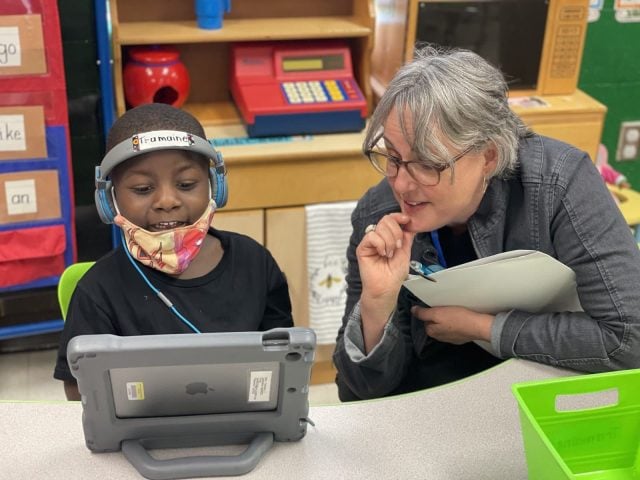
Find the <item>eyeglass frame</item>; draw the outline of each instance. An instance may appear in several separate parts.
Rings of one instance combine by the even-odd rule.
[[[470,146],[449,160],[446,165],[426,166],[422,160],[414,160],[406,161],[400,158],[374,150],[375,145],[385,136],[381,133],[374,141],[372,146],[364,150],[365,154],[376,171],[377,171],[387,178],[397,178],[401,166],[404,166],[411,178],[423,186],[435,186],[440,183],[441,173],[448,168],[452,168],[452,165],[474,149],[475,145]],[[409,164],[419,164],[426,168],[429,168],[438,173],[437,181],[434,183],[426,184],[418,180],[409,168]],[[396,167],[396,171],[395,175],[388,175],[387,171],[382,169],[380,165],[376,161],[372,159],[372,153],[383,156]]]

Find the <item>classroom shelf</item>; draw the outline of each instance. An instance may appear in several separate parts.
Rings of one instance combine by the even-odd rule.
[[[199,43],[222,42],[309,39],[365,37],[371,35],[371,28],[361,24],[355,17],[313,17],[304,19],[294,18],[227,19],[224,23],[224,28],[217,30],[204,30],[197,27],[195,21],[165,22],[129,22],[120,24],[114,34],[114,41],[122,45],[131,45],[154,44],[160,40],[164,43]]]

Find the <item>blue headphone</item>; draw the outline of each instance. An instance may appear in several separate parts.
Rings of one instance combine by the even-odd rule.
[[[174,149],[194,152],[205,156],[210,159],[211,165],[209,172],[211,187],[211,195],[218,208],[224,207],[228,198],[228,189],[226,177],[226,169],[221,153],[214,148],[208,141],[196,135],[180,131],[166,130],[141,133],[137,134],[113,147],[105,156],[100,166],[95,166],[95,201],[98,213],[102,221],[107,224],[112,224],[117,213],[113,200],[112,190],[113,186],[109,176],[114,167],[123,162],[138,155],[157,150]]]

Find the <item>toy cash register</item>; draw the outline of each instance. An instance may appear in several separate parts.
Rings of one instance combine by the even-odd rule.
[[[268,42],[235,44],[231,46],[231,59],[230,80],[231,92],[250,136],[288,135],[317,133],[358,131],[363,130],[367,113],[366,101],[353,76],[350,51],[346,43],[332,41],[319,43]]]

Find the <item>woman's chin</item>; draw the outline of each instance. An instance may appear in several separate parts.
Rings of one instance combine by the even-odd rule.
[[[409,214],[410,221],[403,226],[403,230],[410,232],[417,233],[428,232],[437,230],[447,224],[447,220],[443,220],[442,214],[438,215],[433,210],[429,211],[422,210],[421,214]]]
[[[433,230],[434,222],[430,221],[426,221],[421,219],[412,217],[408,224],[403,225],[403,230],[414,233],[419,233]]]

